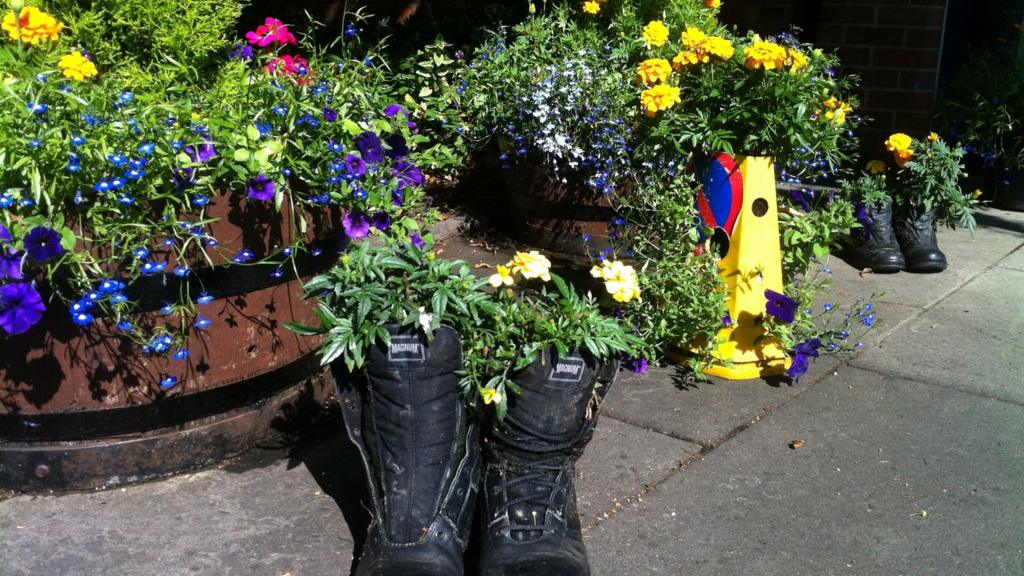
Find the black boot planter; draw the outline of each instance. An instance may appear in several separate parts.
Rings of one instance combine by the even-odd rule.
[[[914,208],[908,208],[900,212],[896,224],[896,236],[906,261],[906,267],[907,271],[930,273],[940,272],[946,269],[947,265],[946,257],[937,244],[935,210],[925,212]]]
[[[480,473],[479,430],[460,394],[458,370],[462,368],[461,340],[451,327],[441,326],[430,343],[418,330],[388,326],[392,344],[373,348],[367,356],[366,385],[339,388],[339,398],[349,437],[359,450],[368,474],[373,517],[355,574],[359,576],[459,576],[463,574],[463,554],[469,536]]]
[[[575,464],[591,437],[597,419],[595,385],[600,379],[604,385],[598,392],[602,396],[613,381],[617,366],[599,364],[588,354],[574,354],[565,358],[555,358],[553,353],[545,353],[513,379],[522,392],[510,394],[508,411],[504,422],[494,424],[485,438],[484,508],[479,528],[483,534],[480,551],[479,572],[480,576],[588,576],[590,572],[577,509]]]
[[[863,269],[868,268],[877,273],[894,273],[905,269],[905,259],[895,236],[893,226],[893,207],[891,199],[884,207],[877,209],[869,205],[865,208],[867,215],[872,222],[871,228],[859,230],[855,235],[854,258],[857,267]]]

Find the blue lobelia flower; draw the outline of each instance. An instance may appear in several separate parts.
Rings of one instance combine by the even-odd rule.
[[[147,247],[142,246],[135,248],[132,252],[133,256],[138,259],[143,259],[150,255],[150,251]]]
[[[162,273],[164,272],[167,266],[167,263],[162,261],[148,261],[143,264],[141,272],[144,275],[152,275]]]
[[[40,263],[44,263],[60,256],[63,252],[60,235],[54,230],[50,228],[42,226],[37,226],[30,231],[25,237],[23,242],[25,250],[32,259]]]
[[[209,196],[201,194],[195,194],[192,199],[192,205],[199,207],[203,207],[207,205],[210,200]]]
[[[46,309],[41,296],[31,283],[11,283],[0,286],[0,328],[11,335],[18,335],[27,331],[39,321]]]
[[[198,329],[205,329],[211,326],[212,322],[211,320],[207,318],[203,315],[199,315],[194,323],[194,327]]]
[[[196,299],[196,304],[204,305],[208,304],[214,300],[214,297],[204,292]]]
[[[766,312],[783,323],[788,324],[793,322],[799,306],[797,302],[786,296],[772,290],[766,290],[765,295],[767,300],[766,307]]]
[[[181,348],[176,351],[172,357],[176,360],[185,360],[190,357],[190,353],[189,349],[185,348]]]
[[[78,312],[73,314],[72,315],[72,320],[76,325],[81,326],[87,326],[91,325],[94,321],[94,317],[90,314],[86,312]]]
[[[160,387],[165,390],[170,389],[174,387],[178,384],[178,377],[171,375],[169,375],[162,379],[160,383]]]
[[[231,261],[238,263],[245,263],[251,261],[255,256],[253,252],[247,248],[244,248],[233,257]]]

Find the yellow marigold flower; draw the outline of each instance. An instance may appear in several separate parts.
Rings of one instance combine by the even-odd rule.
[[[783,68],[787,62],[788,56],[785,48],[775,43],[761,40],[758,36],[755,36],[753,44],[744,49],[745,64],[748,69],[753,70],[759,69],[770,70],[779,70]]]
[[[980,189],[976,189],[973,193],[974,196],[979,198],[985,193]]]
[[[892,135],[886,140],[885,145],[888,150],[892,152],[910,150],[912,146],[913,142],[912,138],[908,135],[904,133],[897,133]]]
[[[805,69],[809,66],[809,60],[807,56],[799,50],[790,48],[791,49],[787,49],[787,58],[786,62],[790,70],[796,72]]]
[[[583,11],[587,13],[592,15],[597,14],[600,12],[601,7],[599,3],[595,1],[587,1],[583,3]]]
[[[603,279],[608,293],[612,295],[613,299],[619,302],[629,302],[640,297],[640,290],[636,273],[633,267],[625,265],[620,261],[603,260],[601,266],[594,266],[591,271],[592,277]]]
[[[887,169],[887,165],[884,161],[880,160],[872,160],[867,163],[866,167],[869,172],[876,175],[885,173]]]
[[[663,46],[667,41],[669,37],[669,29],[661,20],[656,20],[648,23],[643,29],[643,39],[649,46],[658,47]]]
[[[681,101],[679,88],[665,84],[659,84],[642,92],[641,97],[641,103],[648,117],[652,117],[658,112],[670,108]]]
[[[842,125],[845,123],[847,114],[853,111],[853,108],[845,102],[841,101],[834,97],[831,97],[823,103],[826,109],[824,114],[825,118],[833,122],[837,125]]]
[[[932,142],[936,142],[940,140],[940,136],[935,132],[930,132],[928,136],[928,140]]]
[[[2,29],[7,32],[11,39],[33,45],[49,40],[57,40],[65,24],[58,21],[52,16],[33,6],[24,6],[17,15],[12,11],[7,13],[3,18]]]
[[[83,56],[81,52],[76,50],[64,56],[57,62],[65,77],[77,80],[85,80],[93,77],[98,74],[98,70],[92,61]]]
[[[690,26],[683,32],[681,40],[684,45],[692,50],[697,51],[704,50],[708,35],[700,29]]]
[[[489,281],[490,285],[496,288],[503,286],[511,286],[514,282],[510,268],[507,266],[499,265],[497,268],[497,272],[489,277]]]
[[[707,38],[706,46],[706,50],[712,55],[722,60],[728,60],[732,58],[735,53],[735,49],[732,42],[728,38],[713,36]]]
[[[671,65],[667,60],[659,58],[644,60],[638,65],[637,72],[638,82],[649,86],[666,81],[670,77],[672,69]]]
[[[717,9],[721,7],[721,0],[705,0],[706,7],[710,8]]]
[[[690,51],[683,51],[676,55],[672,60],[674,70],[680,71],[687,66],[694,65],[700,63],[700,57],[696,52]]]
[[[493,403],[497,404],[501,404],[502,397],[501,393],[495,389],[489,388],[484,388],[480,390],[481,397],[485,405],[488,405]]]
[[[512,260],[509,264],[513,273],[521,274],[526,279],[530,279],[539,278],[546,282],[550,280],[550,271],[551,263],[547,258],[536,251],[527,252],[519,252],[515,254]]]

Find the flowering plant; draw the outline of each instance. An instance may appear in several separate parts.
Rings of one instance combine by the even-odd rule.
[[[973,208],[978,202],[977,195],[962,191],[961,182],[966,175],[962,161],[965,151],[962,147],[951,147],[933,132],[925,138],[916,139],[902,133],[893,134],[886,141],[885,146],[892,154],[893,165],[877,161],[869,167],[869,171],[876,173],[885,184],[889,194],[899,206],[910,207],[927,212],[935,210],[938,221],[950,227],[961,225],[973,231],[975,224]]]
[[[592,298],[582,298],[559,277],[551,273],[549,260],[536,252],[521,253],[489,279],[474,277],[466,261],[438,259],[427,245],[389,239],[378,245],[363,243],[344,255],[338,265],[306,284],[306,297],[318,297],[318,327],[290,323],[289,328],[306,335],[325,334],[321,352],[324,365],[340,358],[350,371],[363,367],[369,347],[389,343],[390,337],[384,325],[392,322],[419,329],[429,338],[443,324],[454,327],[462,338],[464,362],[461,382],[467,401],[493,404],[499,419],[507,412],[508,391],[517,391],[511,377],[538,357],[540,351],[554,346],[562,356],[574,349],[586,349],[598,359],[612,358],[631,349],[637,342],[616,319],[602,315]],[[518,282],[554,282],[557,292],[527,290],[516,293],[511,287]],[[498,289],[494,293],[487,289],[488,284]]]
[[[631,105],[626,73],[631,41],[622,41],[621,29],[626,23],[626,17],[606,24],[575,12],[573,7],[560,5],[547,12],[531,17],[511,30],[511,34],[499,33],[478,52],[467,80],[467,91],[464,99],[482,137],[496,136],[500,150],[500,159],[504,167],[527,158],[553,178],[564,182],[578,177],[595,193],[611,194],[626,181],[631,161],[631,131],[636,111]]]
[[[238,45],[213,91],[195,92],[179,85],[163,93],[125,91],[103,75],[111,66],[51,38],[26,50],[11,42],[0,45],[0,58],[9,74],[0,97],[0,256],[0,289],[0,332],[9,338],[30,330],[47,308],[69,308],[72,321],[84,328],[99,322],[139,345],[144,353],[187,360],[186,336],[210,328],[201,308],[211,302],[199,268],[265,266],[274,280],[298,272],[296,258],[319,258],[324,248],[310,241],[314,228],[333,212],[342,214],[340,226],[348,240],[359,240],[375,232],[419,239],[421,217],[430,218],[422,203],[425,178],[418,150],[426,139],[403,106],[388,105],[372,57],[355,41],[328,52],[297,41],[282,23],[272,30],[255,30],[254,43]],[[179,286],[171,300],[150,306],[145,285]],[[225,225],[247,220],[253,227],[240,232]],[[179,382],[172,373],[163,380],[171,387]]]
[[[695,0],[667,4],[663,18],[650,21],[640,34],[646,49],[638,56],[636,88],[640,104],[649,120],[650,135],[641,139],[667,156],[720,153],[772,156],[795,174],[827,168],[835,172],[855,148],[852,130],[860,120],[852,113],[857,101],[847,96],[854,80],[836,75],[836,59],[786,33],[767,40],[753,33],[738,37],[715,19],[716,9]]]

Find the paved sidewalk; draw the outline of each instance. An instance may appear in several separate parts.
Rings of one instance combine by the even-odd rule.
[[[643,376],[625,375],[611,392],[594,441],[580,465],[581,505],[595,575],[764,576],[890,575],[1019,576],[1024,573],[1024,214],[985,210],[975,239],[960,231],[939,234],[951,268],[940,275],[863,275],[838,259],[831,262],[842,301],[878,292],[879,323],[860,355],[848,361],[822,360],[796,385],[716,381],[678,388],[672,369],[656,369]],[[313,576],[347,574],[353,548],[352,526],[365,521],[365,511],[350,504],[362,481],[340,430],[288,458],[276,447],[206,471],[139,486],[64,496],[18,496],[0,503],[0,576],[45,575],[196,575]],[[447,254],[479,258],[479,249],[452,240]],[[803,448],[789,448],[793,440],[803,440]]]

